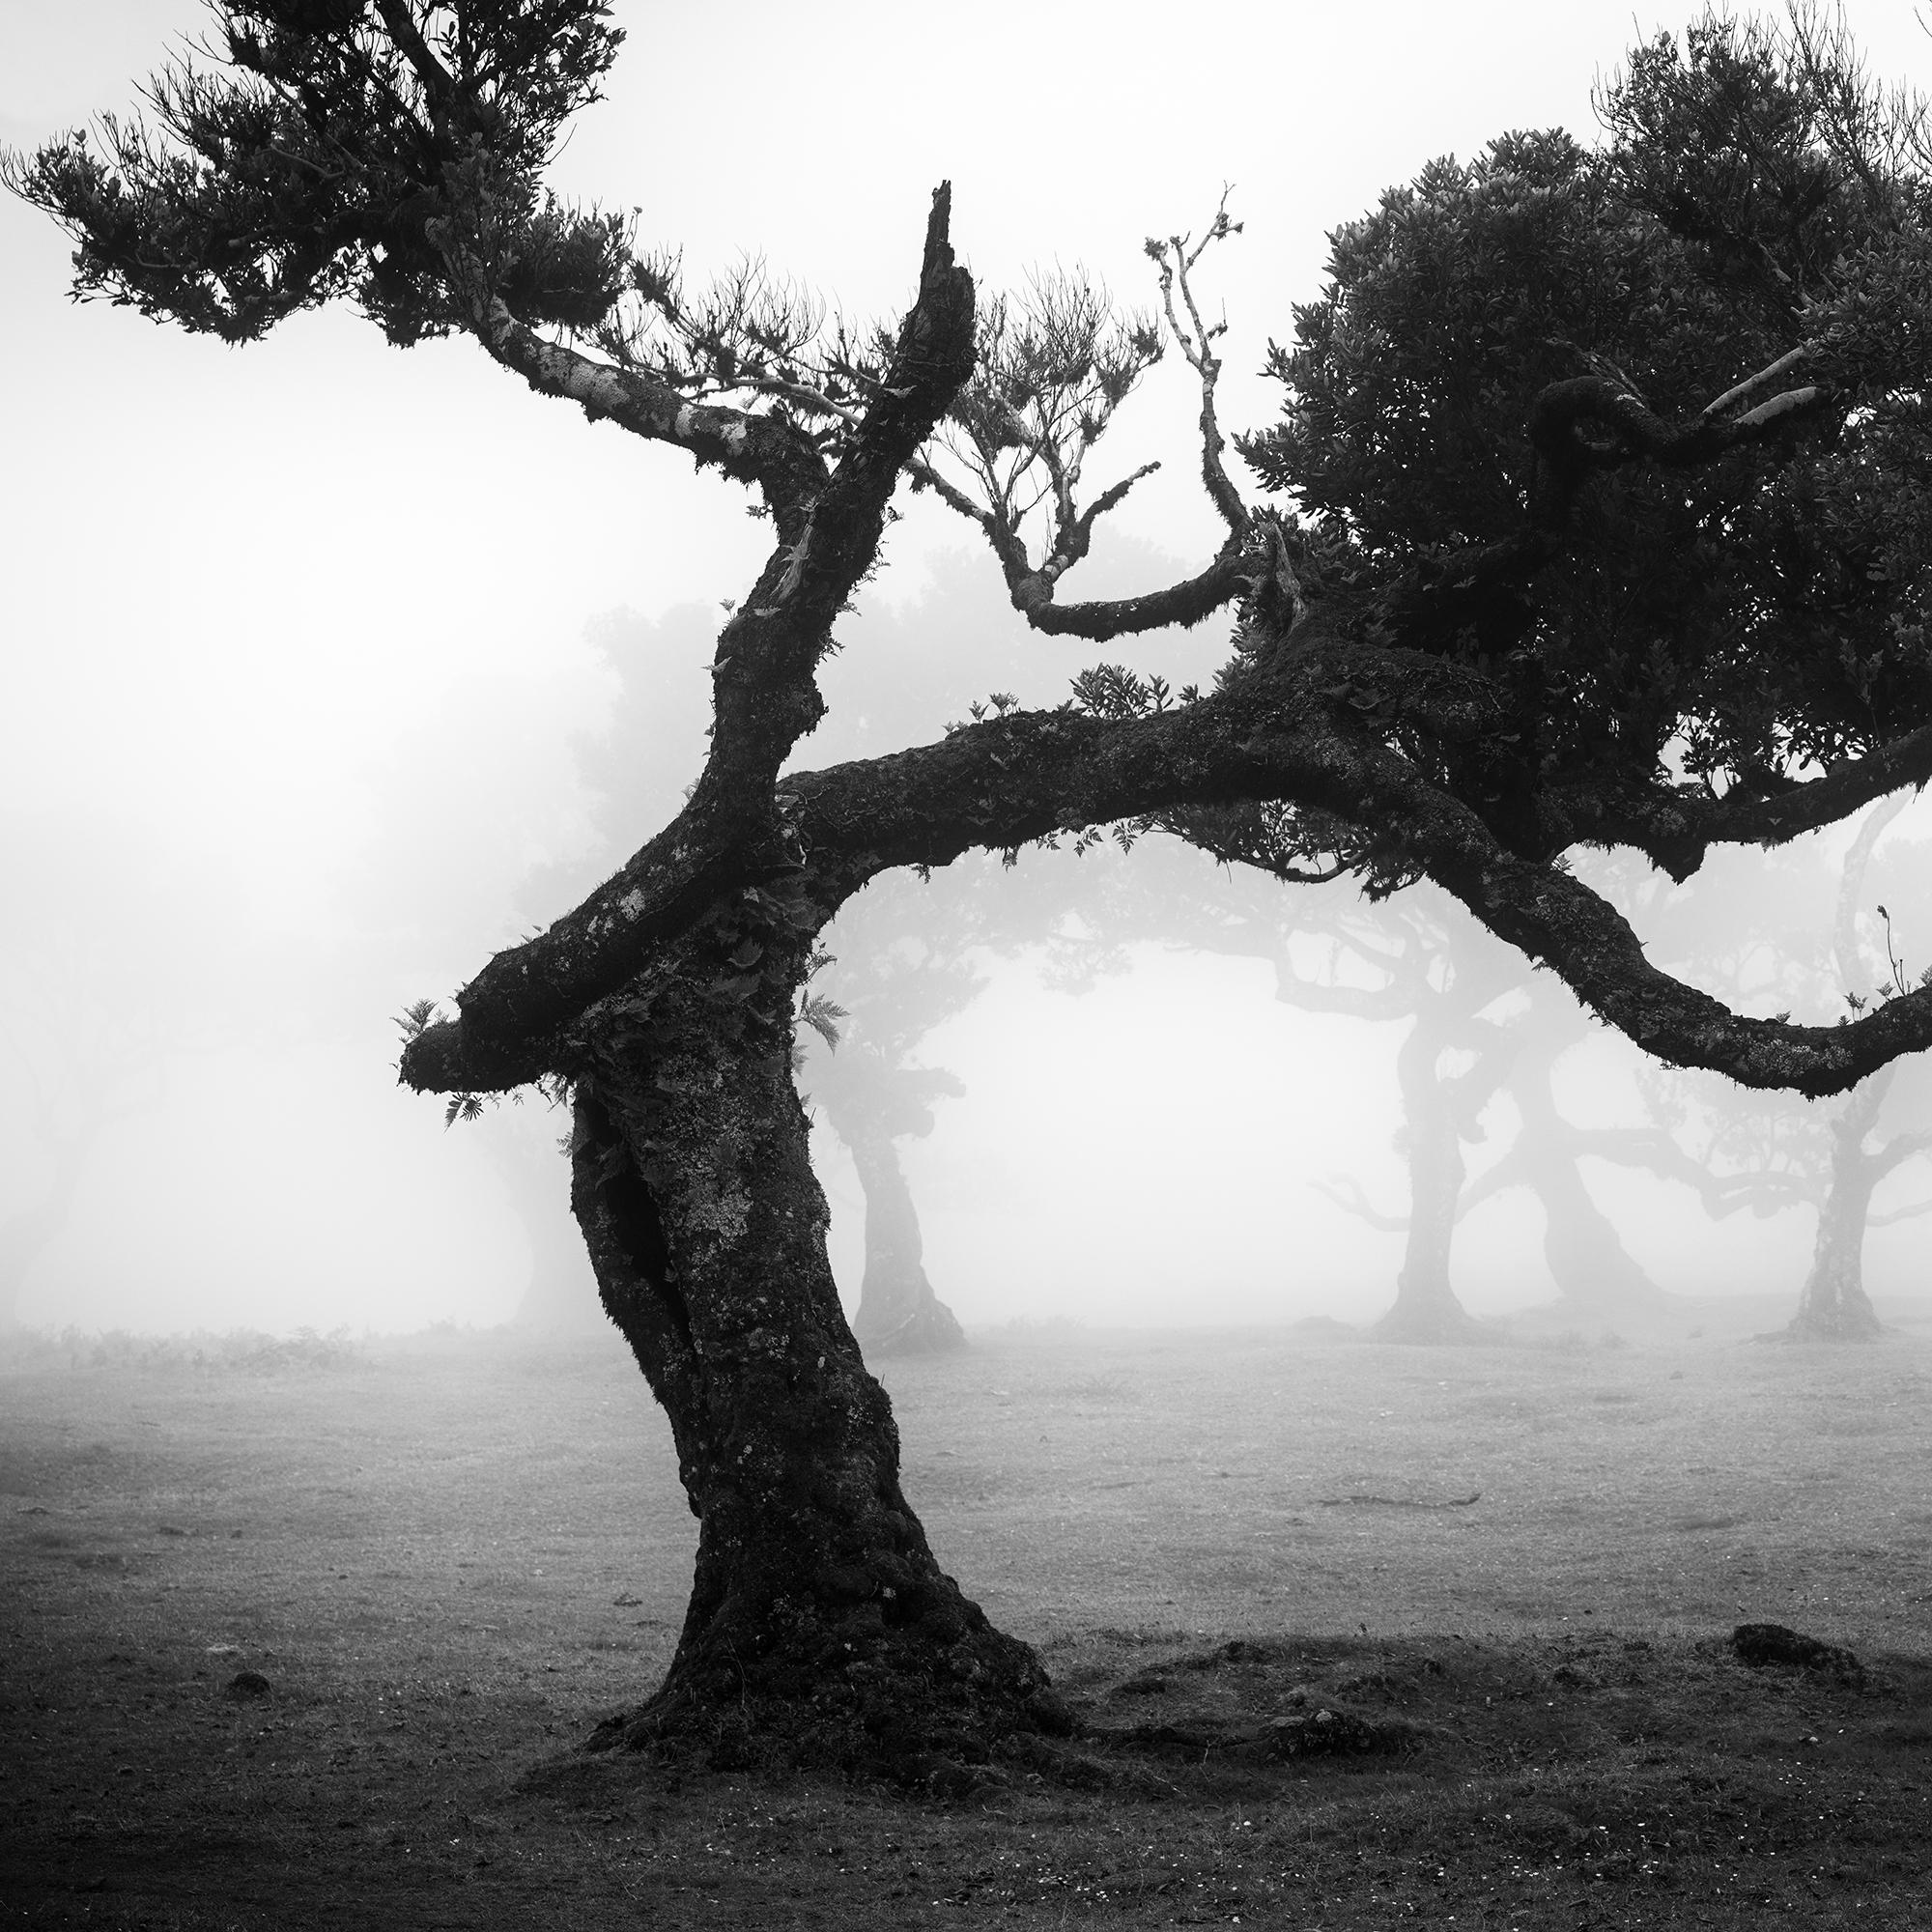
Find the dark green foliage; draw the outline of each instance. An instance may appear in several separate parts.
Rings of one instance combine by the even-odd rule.
[[[235,343],[258,338],[290,314],[348,297],[400,345],[459,326],[440,237],[460,238],[491,270],[494,290],[519,319],[588,330],[615,301],[628,254],[616,218],[563,209],[538,184],[564,121],[594,99],[622,39],[599,0],[474,0],[447,9],[335,0],[245,0],[217,8],[213,66],[180,59],[148,84],[156,127],[109,118],[7,163],[8,185],[62,221],[75,238],[75,294],[108,298]]]
[[[1590,152],[1562,132],[1506,134],[1469,164],[1444,158],[1331,238],[1330,282],[1321,300],[1296,308],[1293,346],[1271,348],[1269,367],[1289,392],[1283,420],[1243,447],[1269,487],[1295,492],[1326,546],[1323,580],[1357,590],[1366,625],[1490,668],[1520,712],[1521,781],[1586,773],[1642,782],[1675,766],[1716,784],[1774,785],[1804,764],[1860,752],[1921,720],[1932,695],[1923,625],[1932,560],[1923,446],[1925,330],[1932,318],[1932,260],[1923,227],[1928,190],[1916,109],[1875,98],[1838,44],[1710,19],[1677,43],[1667,35],[1640,50],[1602,102],[1611,140]],[[1539,434],[1564,383],[1595,377],[1663,423],[1688,427],[1735,385],[1789,356],[1788,369],[1736,401],[1760,404],[1799,384],[1821,394],[1791,406],[1792,440],[1682,466],[1655,460],[1602,412],[1572,426],[1588,452],[1588,478],[1563,472]],[[1538,549],[1521,538],[1526,525],[1565,538]]]

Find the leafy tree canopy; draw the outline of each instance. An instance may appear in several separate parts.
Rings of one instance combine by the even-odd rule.
[[[1923,469],[1926,399],[1902,346],[1925,327],[1927,190],[1920,108],[1866,90],[1845,44],[1803,20],[1791,36],[1721,20],[1643,46],[1600,101],[1611,139],[1592,152],[1563,133],[1507,134],[1469,165],[1444,159],[1332,237],[1331,281],[1321,299],[1296,309],[1293,346],[1269,352],[1290,399],[1283,422],[1244,445],[1261,475],[1297,497],[1320,531],[1325,575],[1365,588],[1374,620],[1414,642],[1417,590],[1438,630],[1434,642],[1535,687],[1537,770],[1651,782],[1669,769],[1724,792],[1740,783],[1771,790],[1807,769],[1872,749],[1921,719],[1932,688],[1923,619],[1932,558]]]

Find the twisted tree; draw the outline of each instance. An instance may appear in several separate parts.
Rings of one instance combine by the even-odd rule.
[[[1932,774],[1922,338],[1932,296],[1923,118],[1862,85],[1840,45],[1720,20],[1640,49],[1604,102],[1611,138],[1593,152],[1559,134],[1509,135],[1469,165],[1443,161],[1333,237],[1332,280],[1271,360],[1288,401],[1282,422],[1240,445],[1256,477],[1295,510],[1259,508],[1232,479],[1215,404],[1219,334],[1192,298],[1201,241],[1157,242],[1167,322],[1200,389],[1200,474],[1228,535],[1197,576],[1134,600],[1064,601],[1096,522],[1132,477],[1088,497],[1083,465],[1154,350],[1148,330],[1074,302],[978,306],[938,189],[904,317],[878,332],[835,327],[743,279],[697,298],[611,213],[561,206],[543,185],[547,160],[617,55],[619,37],[596,0],[227,0],[207,64],[177,64],[149,84],[149,117],[57,140],[11,165],[9,181],[75,236],[75,289],[239,343],[317,303],[348,301],[399,344],[460,333],[520,383],[744,484],[772,526],[773,549],[716,641],[710,746],[683,808],[578,907],[481,968],[447,1019],[417,1009],[401,1065],[411,1087],[460,1097],[546,1078],[573,1093],[574,1203],[608,1307],[669,1415],[700,1538],[690,1611],[665,1685],[603,1740],[743,1756],[753,1733],[805,1754],[917,1765],[1067,1719],[1034,1655],[997,1631],[939,1568],[899,1488],[896,1430],[834,1293],[790,1051],[817,932],[878,874],[1151,813],[1254,810],[1288,871],[1359,870],[1379,891],[1426,874],[1648,1052],[1758,1085],[1834,1093],[1932,1039],[1932,992],[1912,991],[1842,1027],[1747,1019],[1651,965],[1632,928],[1563,864],[1577,842],[1623,842],[1681,878],[1717,843],[1782,840]],[[815,672],[905,486],[936,489],[990,541],[1015,605],[1040,632],[1094,639],[1230,611],[1234,652],[1213,691],[990,715],[936,743],[804,774],[783,768],[824,709]]]

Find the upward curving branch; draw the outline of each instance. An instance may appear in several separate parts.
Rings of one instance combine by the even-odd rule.
[[[1198,376],[1201,398],[1198,424],[1200,433],[1202,477],[1210,500],[1236,540],[1246,532],[1251,514],[1226,471],[1224,460],[1227,440],[1218,421],[1216,391],[1222,365],[1211,344],[1227,331],[1226,320],[1210,325],[1203,319],[1190,275],[1210,243],[1241,232],[1242,224],[1232,221],[1226,210],[1232,187],[1225,187],[1213,218],[1197,242],[1185,234],[1148,240],[1145,250],[1157,267],[1163,310],[1172,336]],[[1174,299],[1178,288],[1188,320],[1184,326],[1178,315]]]
[[[1174,624],[1193,625],[1241,595],[1253,574],[1253,517],[1227,474],[1215,398],[1222,364],[1210,346],[1227,325],[1204,323],[1190,275],[1208,244],[1241,231],[1226,214],[1226,189],[1213,220],[1197,242],[1185,235],[1147,242],[1147,253],[1156,265],[1167,333],[1198,375],[1203,482],[1230,535],[1212,563],[1190,580],[1140,597],[1063,605],[1056,600],[1063,578],[1089,555],[1096,524],[1159,465],[1143,464],[1081,508],[1077,496],[1086,457],[1140,377],[1161,355],[1158,331],[1136,317],[1112,327],[1105,302],[1083,283],[1061,276],[1037,285],[1023,326],[999,308],[980,343],[980,367],[955,412],[946,443],[965,466],[970,488],[949,477],[936,450],[922,454],[909,468],[915,488],[928,489],[981,531],[998,560],[1013,606],[1037,631],[1101,641]],[[1025,530],[1031,512],[1044,502],[1051,507],[1044,554],[1035,563]],[[1031,384],[1039,397],[1023,410],[1014,400]]]

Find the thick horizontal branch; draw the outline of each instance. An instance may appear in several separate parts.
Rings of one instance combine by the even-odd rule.
[[[428,1028],[403,1054],[402,1079],[419,1091],[495,1091],[526,1083],[556,1068],[572,1022],[647,966],[665,943],[725,892],[791,875],[822,894],[831,879],[842,895],[881,871],[908,865],[945,865],[972,849],[1011,846],[1044,835],[1131,816],[1168,801],[1226,803],[1264,793],[1281,780],[1318,791],[1333,787],[1319,758],[1304,767],[1283,744],[1255,758],[1242,748],[1255,728],[1252,703],[1221,696],[1145,720],[1110,721],[1065,711],[1016,714],[956,732],[939,743],[781,781],[774,836],[763,844],[710,835],[699,798],[571,914],[525,944],[496,956],[459,996],[460,1019]]]
[[[1635,934],[1610,905],[1564,870],[1509,853],[1471,811],[1427,781],[1406,760],[1333,720],[1309,693],[1298,706],[1285,687],[1256,679],[1175,713],[1113,724],[1069,714],[1019,714],[871,765],[842,767],[791,781],[791,819],[812,848],[865,855],[862,868],[944,864],[974,846],[1011,847],[1048,832],[1142,813],[1165,804],[1218,803],[1242,795],[1312,805],[1356,822],[1401,828],[1401,846],[1497,936],[1556,972],[1583,1003],[1657,1059],[1724,1072],[1745,1085],[1820,1094],[1842,1091],[1899,1055],[1932,1045],[1932,988],[1903,996],[1844,1026],[1809,1027],[1744,1017],[1649,964]]]
[[[1723,1071],[1747,1085],[1817,1094],[1844,1090],[1898,1055],[1932,1045],[1932,990],[1904,995],[1842,1027],[1808,1027],[1743,1017],[1650,965],[1634,933],[1613,908],[1564,870],[1507,852],[1477,816],[1360,728],[1330,715],[1306,666],[1275,675],[1249,675],[1201,702],[1145,718],[1108,721],[1074,712],[1016,713],[957,731],[939,743],[782,781],[776,799],[786,836],[760,852],[693,853],[683,820],[550,933],[496,959],[462,999],[461,1036],[434,1027],[404,1056],[409,1084],[440,1091],[515,1084],[553,1068],[558,1036],[584,1008],[621,987],[707,897],[794,867],[821,903],[888,868],[948,864],[968,850],[1014,847],[1035,838],[1174,807],[1277,798],[1401,831],[1403,850],[1499,937],[1556,971],[1582,1002],[1660,1060]]]

